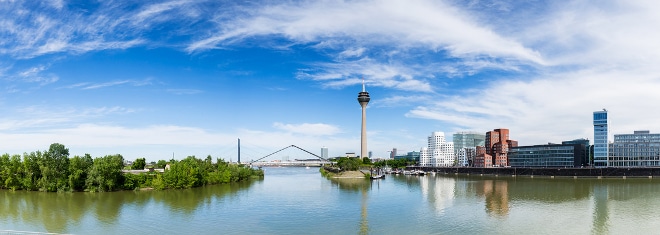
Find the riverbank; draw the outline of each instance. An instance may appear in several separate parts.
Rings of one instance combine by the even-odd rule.
[[[461,167],[406,167],[407,170],[421,170],[427,172],[432,172],[446,174],[487,175],[502,176],[526,176],[533,177],[537,176],[555,178],[553,177],[586,178],[660,178],[660,168],[653,167],[625,168],[538,168],[505,167],[493,168]]]

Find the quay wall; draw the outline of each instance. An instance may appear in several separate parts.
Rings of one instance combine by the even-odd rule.
[[[487,168],[465,167],[405,167],[409,170],[422,170],[428,172],[434,172],[448,174],[478,174],[487,175],[536,176],[559,177],[588,177],[601,178],[614,177],[618,178],[623,177],[643,177],[645,178],[660,177],[660,167],[656,168],[645,168],[641,167],[631,168],[550,168],[531,168],[509,167]]]

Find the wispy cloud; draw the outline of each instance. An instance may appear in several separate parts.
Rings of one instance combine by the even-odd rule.
[[[153,25],[165,22],[171,23],[173,19],[188,24],[197,20],[196,3],[187,1],[169,1],[151,4],[146,4],[140,7],[127,7],[125,3],[113,1],[109,2],[99,2],[99,6],[91,7],[84,4],[66,5],[60,0],[47,1],[49,7],[44,7],[38,2],[7,2],[0,7],[0,15],[6,16],[0,19],[0,37],[5,38],[0,43],[0,55],[4,54],[18,59],[27,59],[49,54],[62,52],[67,53],[85,53],[91,51],[125,49],[146,44],[150,40],[148,33],[154,30]]]
[[[128,108],[116,106],[112,107],[83,108],[63,107],[33,106],[28,106],[17,110],[4,118],[0,118],[0,130],[9,131],[22,131],[33,130],[33,128],[55,128],[63,126],[69,126],[102,117],[126,114],[135,112],[135,110]]]
[[[84,82],[69,85],[61,87],[67,89],[74,89],[89,90],[105,88],[109,87],[125,85],[136,86],[141,86],[150,85],[152,79],[148,79],[140,80],[120,80],[100,83]]]
[[[442,2],[418,0],[414,1],[352,1],[290,2],[274,5],[266,5],[252,12],[239,16],[236,20],[222,23],[214,34],[193,43],[188,48],[189,52],[234,42],[248,37],[268,35],[281,35],[291,40],[303,43],[322,41],[339,37],[347,37],[355,39],[354,43],[398,45],[402,47],[422,47],[432,49],[442,49],[450,51],[452,55],[459,57],[478,55],[484,55],[514,58],[535,63],[544,63],[538,53],[525,47],[520,43],[502,36],[485,27],[478,25],[458,9]]]
[[[313,123],[291,124],[285,124],[277,122],[273,124],[275,128],[286,131],[291,133],[308,135],[317,136],[327,136],[334,135],[342,131],[337,127],[332,125],[320,123]]]
[[[203,93],[203,91],[202,90],[192,89],[167,89],[167,92],[177,95],[191,95]]]

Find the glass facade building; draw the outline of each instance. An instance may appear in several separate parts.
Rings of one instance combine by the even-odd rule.
[[[457,161],[457,166],[466,166],[471,164],[474,160],[474,152],[477,146],[484,146],[485,142],[485,134],[482,134],[474,132],[458,132],[453,135],[454,155]]]
[[[580,167],[588,165],[589,152],[589,140],[583,139],[577,139],[579,140],[565,141],[560,144],[554,144],[527,146],[512,147],[509,151],[509,163],[511,167]]]
[[[616,167],[656,167],[660,166],[660,134],[652,134],[648,131],[634,131],[634,134],[622,134],[614,135],[614,142],[609,145],[609,166]]]
[[[608,156],[608,121],[607,110],[603,109],[603,111],[599,111],[593,112],[594,137],[593,164],[596,167],[609,167]]]

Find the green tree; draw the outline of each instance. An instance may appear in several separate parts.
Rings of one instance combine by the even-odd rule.
[[[88,153],[83,157],[75,156],[70,159],[69,168],[70,175],[69,176],[69,185],[70,189],[76,191],[80,191],[84,190],[87,177],[89,171],[93,164],[93,159]]]
[[[340,169],[344,171],[353,171],[358,170],[360,165],[361,161],[359,158],[355,158],[343,157],[338,159],[337,164]]]
[[[104,157],[94,159],[92,167],[89,171],[88,176],[86,182],[86,188],[92,191],[111,191],[116,190],[122,187],[124,178],[122,171],[124,158],[119,154],[115,155],[108,155]]]
[[[372,163],[370,159],[365,157],[366,158],[362,158],[362,164],[369,165],[373,164]]]
[[[203,176],[200,170],[201,160],[196,158],[192,156],[187,157],[187,158],[175,163],[170,163],[170,169],[165,171],[163,175],[163,179],[166,187],[169,188],[181,189],[182,188],[189,188],[203,185]]]
[[[49,192],[61,190],[66,190],[68,186],[69,150],[64,145],[57,143],[52,143],[48,151],[43,154],[43,159],[40,163],[40,169],[43,177],[39,180],[39,186],[40,190]]]
[[[165,167],[168,163],[168,161],[164,160],[160,160],[156,163],[156,167],[160,169],[164,169]]]
[[[145,168],[146,164],[146,159],[144,158],[137,158],[133,163],[131,167],[132,170],[143,170]]]
[[[24,176],[22,180],[22,184],[24,189],[33,191],[39,189],[38,183],[42,176],[41,174],[40,163],[43,157],[41,151],[33,152],[29,154],[25,153],[23,156],[23,160],[22,165]]]

